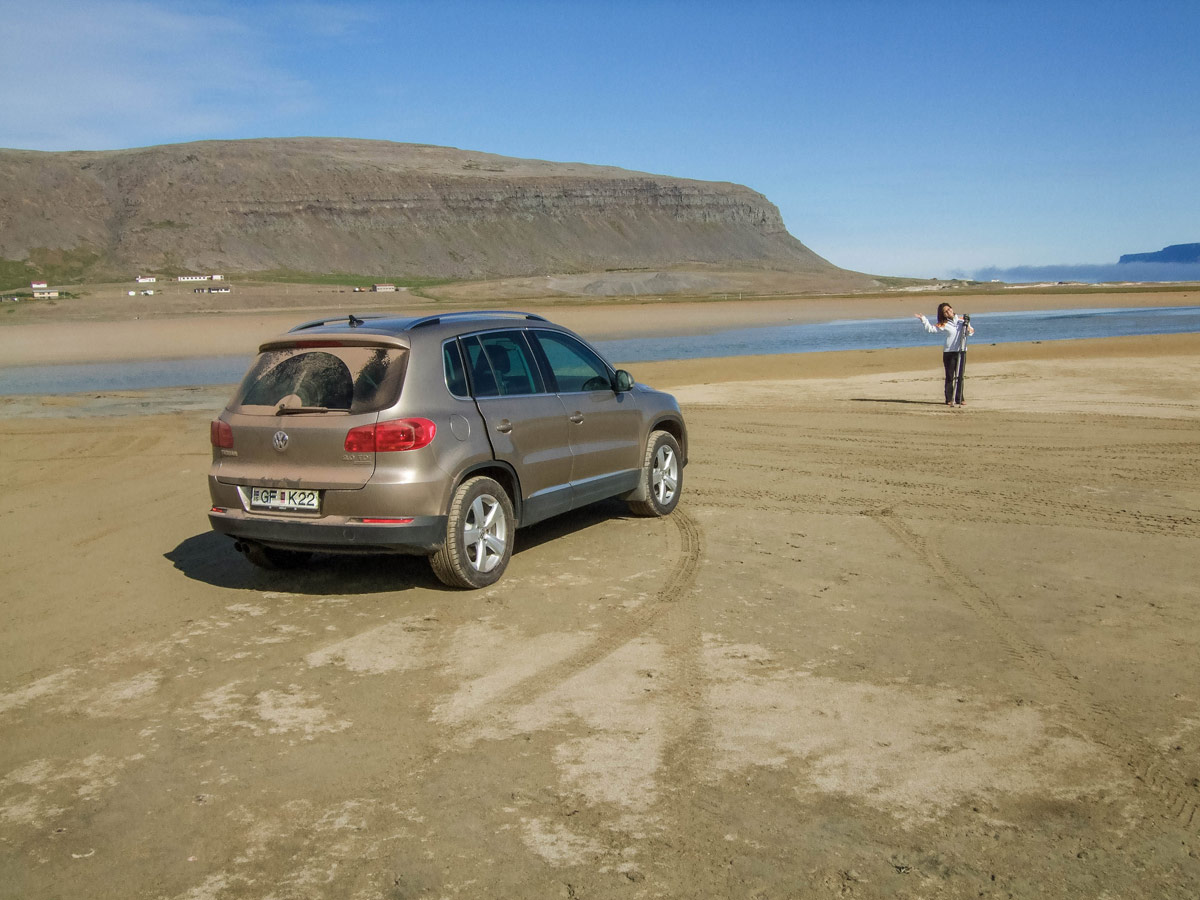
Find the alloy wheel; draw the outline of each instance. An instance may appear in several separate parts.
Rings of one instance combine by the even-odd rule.
[[[502,511],[499,501],[491,495],[481,494],[471,505],[465,522],[464,539],[466,554],[473,568],[482,573],[491,572],[504,557],[508,539],[507,520]]]

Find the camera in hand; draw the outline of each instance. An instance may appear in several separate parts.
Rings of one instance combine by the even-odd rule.
[[[970,315],[968,314],[963,314],[962,319],[965,324],[969,324],[970,322]]]

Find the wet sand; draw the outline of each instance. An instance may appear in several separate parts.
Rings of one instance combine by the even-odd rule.
[[[675,391],[688,417],[692,450],[680,508],[667,520],[633,519],[612,501],[520,532],[511,568],[499,586],[473,594],[442,590],[422,559],[326,558],[297,573],[258,572],[206,527],[207,424],[227,388],[1,400],[0,473],[4,651],[0,657],[0,894],[16,897],[946,897],[1196,898],[1200,882],[1200,335],[972,347],[966,409],[942,405],[939,348],[639,364],[635,376]]]

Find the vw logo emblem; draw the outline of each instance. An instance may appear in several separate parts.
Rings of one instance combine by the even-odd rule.
[[[286,450],[289,440],[288,434],[281,430],[275,433],[272,440],[272,443],[276,451],[282,452]]]

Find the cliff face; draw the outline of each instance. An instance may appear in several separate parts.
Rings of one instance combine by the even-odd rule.
[[[204,142],[119,151],[48,153],[0,149],[0,257],[12,261],[59,251],[85,260],[90,274],[124,276],[140,271],[250,272],[275,269],[429,277],[492,277],[699,264],[833,274],[841,271],[787,233],[776,207],[760,194],[740,185],[665,177],[600,166],[515,159],[438,147],[340,139],[266,139]]]
[[[1200,263],[1200,243],[1170,245],[1159,251],[1145,253],[1125,254],[1120,256],[1118,264],[1139,263]]]

